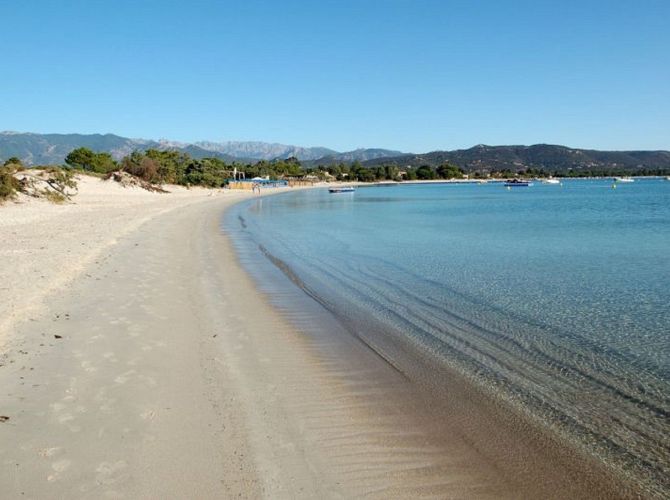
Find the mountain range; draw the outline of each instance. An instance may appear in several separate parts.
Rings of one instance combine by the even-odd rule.
[[[307,147],[252,141],[199,142],[187,143],[164,140],[133,139],[111,134],[45,134],[10,132],[0,132],[0,161],[16,156],[28,165],[62,164],[66,155],[75,148],[86,147],[95,151],[109,152],[114,158],[119,159],[135,150],[144,150],[152,148],[176,150],[187,153],[195,158],[216,157],[229,161],[252,163],[263,160],[285,159],[289,157],[296,157],[307,166],[326,165],[343,162],[348,163],[359,161],[365,166],[375,166],[393,164],[400,167],[437,166],[447,162],[457,165],[467,172],[473,171],[518,170],[531,168],[562,172],[570,170],[670,170],[670,151],[603,151],[571,148],[557,145],[540,144],[529,146],[494,146],[480,145],[467,149],[414,154],[385,149],[364,148],[346,152],[340,152],[324,147]]]
[[[119,159],[135,150],[158,149],[171,149],[184,152],[196,158],[216,157],[229,161],[252,162],[263,160],[285,159],[291,157],[295,157],[302,161],[314,161],[327,157],[331,161],[364,161],[382,157],[403,155],[400,151],[377,149],[360,149],[342,153],[323,147],[307,147],[252,141],[246,142],[238,141],[186,143],[166,140],[133,139],[111,134],[45,134],[10,132],[0,132],[0,160],[18,156],[26,165],[62,164],[68,153],[77,147],[86,147],[97,152],[109,152],[115,159]]]

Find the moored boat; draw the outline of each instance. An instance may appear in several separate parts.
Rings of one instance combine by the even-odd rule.
[[[505,180],[504,186],[509,187],[529,187],[533,185],[531,181],[519,179],[514,179],[506,181]]]
[[[615,182],[622,183],[630,183],[634,182],[634,179],[630,177],[615,177],[614,180]]]
[[[339,193],[354,192],[356,188],[349,186],[342,186],[340,187],[333,187],[329,188],[329,192],[332,193]]]
[[[543,184],[560,185],[561,183],[559,179],[551,178],[546,178],[541,181]]]

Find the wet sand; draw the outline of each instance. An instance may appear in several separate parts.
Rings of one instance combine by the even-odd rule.
[[[546,441],[527,440],[500,412],[455,378],[445,390],[451,396],[439,404],[352,335],[328,335],[329,329],[313,327],[309,318],[282,315],[240,266],[232,246],[219,229],[221,212],[235,200],[230,197],[213,197],[154,214],[135,224],[66,284],[55,288],[6,331],[0,369],[0,414],[9,418],[0,424],[0,489],[7,497],[66,498],[346,498],[366,496],[376,498],[613,498],[619,490],[608,490],[596,466],[590,475],[558,447],[541,450]],[[498,453],[509,447],[508,457]]]

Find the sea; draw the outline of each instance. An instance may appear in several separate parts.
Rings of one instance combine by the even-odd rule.
[[[332,194],[326,189],[297,190],[241,202],[226,213],[223,225],[251,274],[262,283],[264,269],[280,269],[283,279],[273,284],[303,295],[398,369],[420,383],[432,381],[430,374],[421,374],[414,360],[424,358],[453,370],[493,398],[615,470],[617,474],[639,485],[644,494],[662,497],[670,494],[670,185],[666,179],[637,179],[632,183],[614,183],[612,179],[562,180],[562,184],[507,188],[501,183],[449,183],[382,185],[357,188],[353,193]]]

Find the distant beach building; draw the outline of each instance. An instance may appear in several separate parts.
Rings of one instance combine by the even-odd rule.
[[[256,187],[263,188],[280,188],[289,186],[289,182],[286,180],[271,180],[267,178],[256,177],[252,179],[228,179],[228,186],[230,189],[247,190],[252,190]]]
[[[306,176],[294,177],[287,177],[286,179],[289,187],[299,187],[312,186],[319,181],[318,177],[314,175],[304,175]]]

